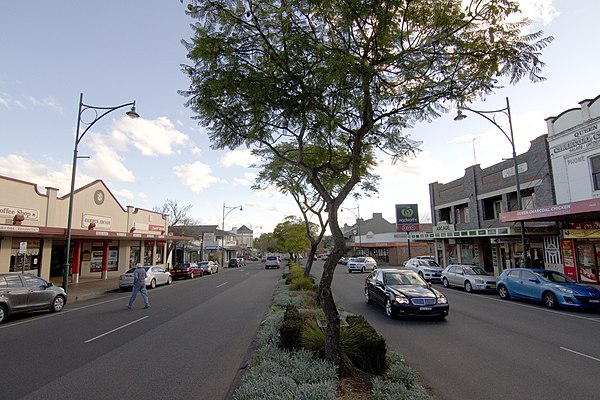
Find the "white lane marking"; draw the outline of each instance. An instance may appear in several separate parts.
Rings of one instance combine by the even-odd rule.
[[[227,282],[225,282],[217,286],[215,287],[218,288],[219,288],[229,283]]]
[[[576,354],[593,360],[596,361],[600,362],[600,358],[597,358],[580,352],[570,349],[564,347],[560,347],[560,349]]]
[[[83,342],[86,344],[98,339],[115,332],[133,324],[134,324],[148,318],[148,315],[137,320],[131,322],[104,333],[93,338],[89,339]]]

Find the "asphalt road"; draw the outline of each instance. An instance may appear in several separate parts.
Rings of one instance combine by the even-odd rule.
[[[115,292],[101,298],[69,305],[59,314],[42,313],[14,319],[0,326],[0,350],[3,372],[0,385],[0,398],[5,399],[155,399],[227,399],[238,382],[240,369],[245,365],[258,327],[270,306],[274,288],[281,275],[281,270],[265,270],[263,264],[251,264],[244,268],[222,270],[217,274],[194,279],[176,281],[170,286],[162,286],[149,291],[151,308],[145,310],[139,295],[132,311],[125,308],[130,293]]]
[[[452,400],[479,399],[493,400],[498,399],[557,399],[590,400],[600,398],[600,313],[547,310],[540,305],[513,300],[504,301],[494,294],[470,294],[458,289],[446,289],[440,284],[433,285],[449,298],[450,313],[445,321],[422,319],[388,319],[382,308],[364,303],[364,281],[367,274],[349,274],[344,266],[338,265],[333,283],[334,295],[339,306],[352,313],[364,315],[386,340],[388,348],[404,355],[408,364],[418,371],[425,386],[439,399]],[[313,270],[313,275],[319,278],[322,264],[319,260]]]

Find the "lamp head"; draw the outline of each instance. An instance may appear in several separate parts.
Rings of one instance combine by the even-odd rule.
[[[243,209],[241,205],[240,207],[240,211],[243,211]]]
[[[463,113],[461,109],[458,109],[457,114],[454,118],[455,121],[459,121],[464,120],[467,116],[464,114]]]
[[[140,117],[138,113],[135,110],[135,101],[133,106],[132,106],[130,111],[126,112],[126,115],[133,119],[139,118]]]

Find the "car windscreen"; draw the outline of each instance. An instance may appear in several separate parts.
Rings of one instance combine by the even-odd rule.
[[[439,265],[436,261],[425,259],[419,259],[418,261],[419,265],[433,267],[439,267]]]
[[[469,275],[489,275],[486,271],[479,267],[475,266],[473,267],[471,267],[465,268],[465,273]]]
[[[266,258],[268,259],[266,260],[275,260],[278,258],[274,256],[270,256]]]
[[[419,276],[415,274],[401,273],[384,273],[384,283],[387,285],[422,285],[426,284]]]
[[[126,273],[133,273],[136,269],[137,268],[133,268],[129,269]]]
[[[198,265],[203,266],[207,266],[210,264],[207,262],[202,262]]]
[[[555,271],[548,271],[538,272],[536,271],[537,274],[542,277],[545,281],[561,283],[575,283],[575,281],[567,276]]]

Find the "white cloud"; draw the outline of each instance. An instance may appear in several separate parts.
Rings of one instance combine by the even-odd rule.
[[[253,155],[250,149],[246,149],[242,150],[237,150],[229,151],[223,156],[221,160],[221,164],[226,167],[238,166],[245,167],[249,167],[259,161],[257,157]]]
[[[11,154],[9,155],[0,157],[0,174],[40,185],[40,186],[58,188],[60,197],[66,194],[70,191],[71,172],[71,165],[65,164],[58,167],[45,164],[17,155]],[[76,188],[86,185],[96,179],[78,170],[77,173]]]
[[[45,107],[56,110],[57,111],[62,114],[63,110],[62,106],[59,104],[57,100],[51,97],[43,98],[45,99],[40,100],[32,96],[27,96],[27,99],[32,105],[37,106]]]
[[[550,24],[554,19],[560,15],[560,14],[556,9],[553,4],[553,0],[519,0],[520,6],[523,16],[528,18],[532,20],[541,20],[544,25]]]
[[[178,146],[184,146],[190,142],[189,137],[176,129],[172,122],[167,117],[161,117],[155,120],[149,120],[141,118],[135,120],[125,117],[115,121],[112,137],[118,136],[118,133],[126,136],[131,144],[140,151],[142,155],[148,156],[167,155],[171,155],[175,153],[174,147]]]
[[[225,183],[227,182],[211,175],[211,168],[207,165],[199,161],[191,164],[185,164],[173,167],[174,174],[179,177],[184,186],[188,187],[193,193],[198,193],[216,183]]]
[[[242,178],[238,177],[239,178],[234,178],[233,180],[235,184],[241,186],[250,187],[254,182],[257,176],[256,174],[248,172],[244,173],[244,174]]]

